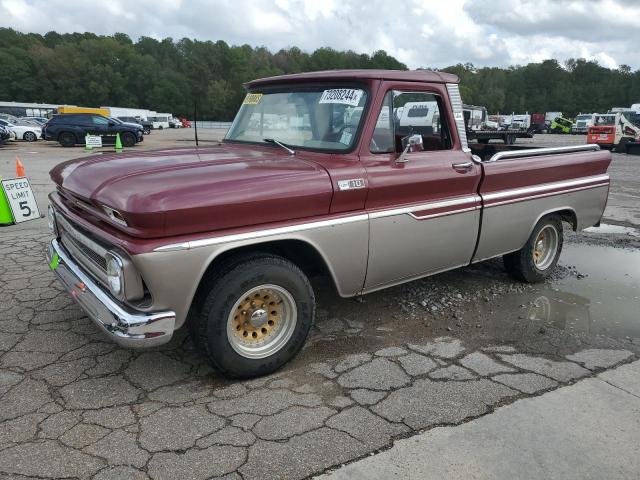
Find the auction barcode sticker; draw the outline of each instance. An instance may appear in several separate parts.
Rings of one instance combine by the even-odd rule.
[[[263,94],[259,93],[248,93],[245,98],[243,102],[243,104],[248,105],[256,105],[260,103],[261,98]]]
[[[359,102],[363,95],[363,90],[355,89],[331,89],[329,90],[324,90],[319,101],[320,104],[326,103],[339,104],[344,104],[354,106],[358,106]]]

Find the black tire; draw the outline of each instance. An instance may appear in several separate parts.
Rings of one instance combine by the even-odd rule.
[[[613,151],[617,152],[618,153],[626,153],[627,151],[626,145],[629,143],[630,139],[628,138],[622,138],[618,144],[614,146]]]
[[[529,283],[536,283],[544,281],[551,273],[557,264],[563,245],[563,235],[562,222],[559,216],[555,215],[548,215],[540,220],[533,230],[529,238],[523,247],[518,251],[503,256],[503,260],[505,268],[509,275],[518,280]],[[547,233],[552,237],[554,228],[557,235],[557,241],[553,255],[549,254],[541,269],[536,261],[536,244],[543,229],[548,228]]]
[[[143,128],[143,134],[148,135],[151,133],[151,128],[147,126]]]
[[[232,258],[218,267],[204,279],[196,297],[189,316],[188,324],[195,343],[207,357],[213,367],[227,377],[236,378],[247,378],[265,375],[275,371],[294,357],[304,344],[315,315],[315,296],[308,278],[295,264],[281,257],[265,253]],[[230,314],[236,307],[236,303],[243,301],[242,297],[253,289],[268,284],[288,291],[294,303],[297,314],[289,339],[270,355],[263,358],[250,358],[239,353],[234,347],[229,337],[233,335],[227,331],[228,324],[233,321]],[[248,317],[248,312],[242,310],[242,314]],[[255,328],[249,324],[248,329]]]
[[[33,142],[37,140],[37,137],[35,133],[34,132],[26,131],[23,136],[23,140],[27,141],[28,142]]]
[[[64,147],[73,147],[76,143],[76,139],[75,135],[71,132],[61,132],[58,137],[58,142]]]
[[[131,147],[135,146],[136,142],[136,138],[132,133],[128,132],[125,132],[121,134],[121,142],[124,148],[125,147]]]

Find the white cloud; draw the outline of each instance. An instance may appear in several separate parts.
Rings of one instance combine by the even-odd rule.
[[[441,67],[457,63],[471,62],[479,66],[503,66],[555,58],[583,57],[597,60],[605,66],[614,67],[624,63],[640,69],[640,36],[636,21],[640,16],[640,2],[624,0],[446,0],[310,0],[153,0],[93,2],[82,0],[0,0],[0,26],[14,28],[19,31],[45,33],[51,30],[60,32],[89,31],[99,34],[126,33],[135,39],[142,36],[223,40],[231,44],[263,45],[273,50],[294,46],[310,51],[323,46],[369,53],[383,49],[411,67]]]

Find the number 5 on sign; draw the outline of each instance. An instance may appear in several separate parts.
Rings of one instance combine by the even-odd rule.
[[[10,207],[12,211],[15,223],[19,223],[40,218],[40,214],[29,180],[25,177],[2,180],[1,183],[3,189],[9,202]]]

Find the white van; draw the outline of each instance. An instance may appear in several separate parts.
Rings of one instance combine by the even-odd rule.
[[[153,129],[167,129],[170,127],[169,122],[170,118],[172,118],[172,114],[168,113],[156,113],[155,115],[148,118],[149,121],[153,122]]]

